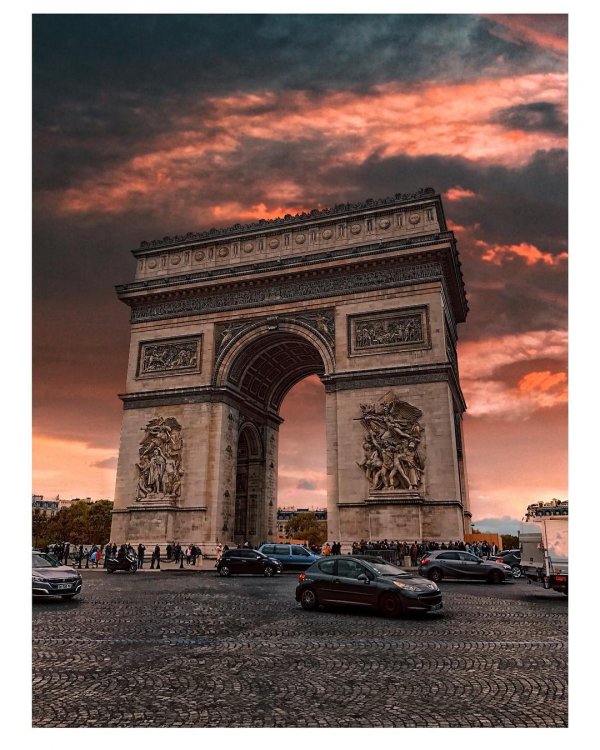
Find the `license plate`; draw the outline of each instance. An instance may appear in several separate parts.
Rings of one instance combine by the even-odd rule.
[[[73,585],[68,583],[64,583],[62,584],[57,584],[57,589],[70,589],[72,586]]]
[[[433,611],[434,610],[438,610],[442,608],[442,603],[440,603],[432,605],[430,609]]]

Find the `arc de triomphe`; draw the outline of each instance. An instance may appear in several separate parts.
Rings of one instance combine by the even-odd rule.
[[[456,540],[471,528],[462,434],[462,416],[466,407],[460,388],[456,350],[457,324],[464,321],[468,310],[454,234],[447,230],[440,196],[429,188],[406,194],[245,225],[143,243],[133,253],[138,263],[134,282],[117,288],[118,297],[131,307],[131,339],[117,475],[111,541],[137,543],[197,542],[208,552],[217,544],[274,540],[276,525],[279,408],[288,390],[305,376],[317,374],[325,384],[328,497],[328,537],[346,542],[366,538]]]

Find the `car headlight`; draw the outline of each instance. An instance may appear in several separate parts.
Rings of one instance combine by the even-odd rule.
[[[46,579],[41,576],[37,575],[32,575],[32,581],[43,583],[47,583]]]
[[[392,582],[398,587],[398,588],[409,591],[417,591],[418,587],[413,585],[407,584],[401,581],[396,580]]]

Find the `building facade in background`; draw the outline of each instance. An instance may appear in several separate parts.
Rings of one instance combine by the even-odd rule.
[[[277,477],[279,410],[286,393],[303,378],[317,374],[325,385],[328,492],[327,509],[328,536],[348,543],[362,538],[457,540],[471,527],[462,428],[465,405],[460,386],[456,351],[457,331],[468,310],[455,237],[447,228],[440,196],[429,187],[416,192],[235,227],[142,243],[133,253],[137,261],[135,281],[117,288],[118,297],[131,308],[131,339],[117,475],[111,539],[150,544],[192,539],[204,546],[273,540],[277,532]]]

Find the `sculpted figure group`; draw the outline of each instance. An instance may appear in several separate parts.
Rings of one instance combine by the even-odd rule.
[[[371,404],[360,404],[362,415],[359,419],[363,425],[365,432],[363,445],[364,457],[358,465],[364,472],[373,490],[392,489],[417,491],[421,484],[424,471],[424,459],[418,449],[422,440],[422,429],[418,420],[421,415],[420,411],[406,402],[399,401],[393,394],[389,394],[378,406]]]
[[[181,427],[174,418],[166,418],[159,417],[150,421],[144,430],[145,434],[139,449],[140,460],[136,465],[138,472],[138,480],[136,500],[151,499],[165,497],[178,498],[181,493],[181,484],[183,473],[181,466],[181,458],[183,443],[181,436]]]

